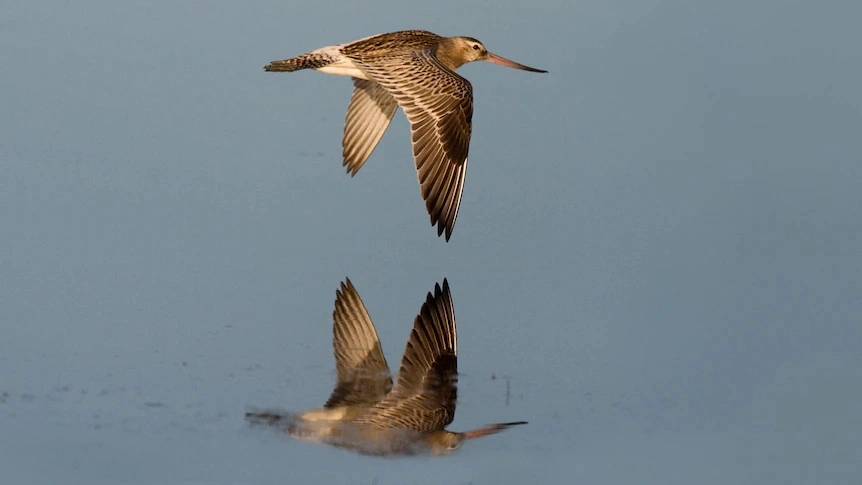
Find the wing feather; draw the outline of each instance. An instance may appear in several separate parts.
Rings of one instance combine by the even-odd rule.
[[[435,57],[432,48],[371,55],[366,55],[360,52],[349,53],[349,57],[392,96],[404,111],[411,126],[414,159],[422,194],[432,225],[437,225],[438,235],[445,233],[448,242],[454,227],[463,191],[472,126],[473,97],[471,83],[444,65]]]
[[[351,175],[355,175],[373,152],[389,125],[398,106],[396,100],[382,87],[374,81],[353,78],[354,89],[346,115],[343,142],[343,164]]]
[[[429,292],[416,319],[402,359],[398,379],[391,392],[381,401],[356,420],[358,424],[367,424],[383,428],[400,428],[423,432],[442,429],[454,419],[457,396],[457,336],[453,305],[448,282],[445,278],[442,287],[437,284],[433,295]]]
[[[355,288],[347,278],[336,293],[335,308],[333,312],[333,349],[336,362],[337,382],[336,386],[324,407],[333,407],[343,405],[372,405],[377,403],[389,393],[392,387],[392,380],[388,366],[382,351],[376,330],[370,317]]]

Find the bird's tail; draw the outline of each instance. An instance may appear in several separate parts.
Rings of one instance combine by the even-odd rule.
[[[263,425],[276,426],[291,419],[291,415],[287,413],[267,412],[247,412],[245,415],[245,419],[254,425]]]
[[[272,61],[271,63],[264,67],[265,71],[274,72],[291,72],[303,69],[315,69],[324,67],[336,61],[331,55],[319,52],[312,52],[288,59]]]

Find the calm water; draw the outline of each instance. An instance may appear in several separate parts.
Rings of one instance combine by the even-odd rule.
[[[862,473],[856,452],[861,447],[862,311],[862,136],[862,44],[857,3],[558,1],[548,3],[441,2],[420,6],[399,3],[259,2],[7,2],[0,21],[0,466],[9,483],[558,483],[858,483]],[[451,283],[459,326],[461,384],[455,431],[498,421],[528,420],[530,424],[467,445],[454,457],[381,460],[246,428],[241,415],[251,407],[310,408],[324,403],[334,381],[330,331],[333,293],[344,276],[351,277],[376,323],[390,365],[395,367],[424,295],[446,276]],[[351,88],[349,80],[313,72],[264,74],[263,64],[331,44],[408,27],[479,38],[492,52],[551,72],[540,76],[477,62],[458,71],[474,85],[475,107],[470,166],[457,226],[448,245],[431,229],[417,187],[405,118],[399,113],[377,150],[353,180],[341,168],[341,129]]]

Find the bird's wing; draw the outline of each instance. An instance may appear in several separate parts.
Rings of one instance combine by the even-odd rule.
[[[437,225],[439,236],[445,231],[447,242],[450,237],[458,214],[465,178],[472,125],[473,99],[471,83],[438,61],[431,49],[398,51],[387,55],[364,56],[360,53],[349,55],[367,74],[390,94],[404,111],[411,125],[413,154],[422,196],[425,201],[432,225]]]
[[[457,338],[454,311],[448,283],[444,278],[442,289],[438,283],[433,294],[429,293],[417,316],[403,356],[397,381],[391,392],[380,402],[355,420],[359,424],[368,424],[383,428],[398,428],[424,432],[442,429],[454,419],[457,396]]]
[[[384,88],[374,81],[353,78],[354,89],[346,115],[343,142],[343,164],[351,176],[356,174],[374,150],[389,125],[398,106],[396,101]]]
[[[375,328],[367,311],[351,281],[347,278],[336,293],[335,308],[333,312],[333,349],[336,362],[337,380],[336,386],[324,407],[332,407],[342,405],[372,405],[384,398],[392,388],[392,379]]]

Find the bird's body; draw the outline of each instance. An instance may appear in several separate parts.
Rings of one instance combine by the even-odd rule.
[[[247,413],[246,418],[253,422],[261,422],[282,428],[295,437],[355,450],[365,454],[392,455],[421,453],[444,454],[458,449],[463,440],[488,435],[525,422],[500,423],[461,433],[448,431],[444,428],[453,421],[457,396],[457,336],[452,302],[448,282],[436,286],[433,294],[429,293],[416,319],[403,356],[397,381],[394,386],[372,322],[353,285],[348,279],[337,293],[333,318],[333,342],[338,380],[335,388],[325,406],[297,415],[278,413]]]
[[[445,232],[448,241],[454,226],[461,200],[472,128],[473,100],[471,83],[453,71],[467,62],[482,60],[533,72],[546,72],[516,63],[490,53],[479,40],[468,37],[442,37],[427,31],[411,30],[376,35],[345,44],[324,47],[290,59],[274,61],[264,68],[268,71],[291,71],[313,69],[329,74],[353,77],[354,89],[346,117],[343,144],[343,163],[350,175],[355,175],[375,148],[399,106],[403,109],[411,125],[413,153],[422,195],[433,225],[437,225],[439,236]]]

